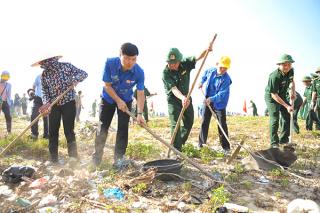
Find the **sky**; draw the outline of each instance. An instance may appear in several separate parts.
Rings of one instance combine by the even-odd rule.
[[[231,56],[231,67],[228,72],[232,79],[231,92],[227,111],[241,112],[244,100],[253,100],[257,105],[259,114],[263,114],[266,107],[264,101],[264,90],[268,80],[268,75],[277,68],[276,63],[280,55],[284,53],[290,54],[296,62],[292,65],[295,69],[295,79],[298,92],[303,93],[304,89],[301,81],[302,77],[315,71],[320,65],[320,0],[182,0],[171,1],[125,0],[110,1],[90,0],[27,0],[12,0],[8,1],[0,0],[0,71],[6,70],[10,72],[13,92],[21,94],[31,87],[36,76],[41,72],[41,68],[31,68],[31,64],[48,55],[64,55],[60,61],[70,62],[76,66],[88,72],[89,76],[85,81],[78,85],[77,89],[83,91],[85,111],[89,111],[94,98],[99,100],[103,85],[102,75],[106,58],[118,56],[121,43],[130,42],[136,44],[140,52],[137,63],[145,70],[145,85],[152,92],[157,92],[158,96],[151,99],[154,103],[155,111],[167,112],[167,104],[162,81],[162,73],[166,63],[166,55],[171,47],[178,47],[185,57],[192,56],[199,56],[201,52],[207,48],[215,33],[217,33],[217,38],[201,72],[215,65],[219,58],[223,55]],[[195,88],[192,94],[195,110],[203,98],[200,91]],[[193,82],[196,74],[199,70],[201,61],[199,61],[195,70],[192,71],[191,82]]]

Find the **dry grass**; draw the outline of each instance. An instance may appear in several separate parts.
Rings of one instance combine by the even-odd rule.
[[[220,173],[225,181],[230,184],[234,190],[230,193],[229,202],[235,203],[247,206],[253,211],[259,212],[263,210],[274,211],[285,209],[287,203],[296,198],[308,198],[320,203],[320,168],[319,164],[320,156],[320,131],[308,132],[304,130],[305,123],[301,120],[299,121],[301,133],[293,135],[293,142],[297,144],[296,151],[298,159],[289,170],[300,175],[299,170],[311,170],[312,176],[306,178],[314,182],[300,180],[282,171],[275,171],[267,172],[244,169],[242,159],[235,159],[231,166],[225,163],[226,158],[213,155],[219,153],[220,145],[217,136],[217,125],[212,119],[209,131],[208,146],[216,151],[212,152],[202,152],[192,158],[202,165],[206,170]],[[269,147],[268,117],[249,117],[235,116],[227,118],[232,149],[236,149],[236,144],[243,140],[245,141],[244,146],[251,150],[265,149]],[[129,134],[129,142],[128,155],[133,159],[140,161],[148,161],[166,156],[167,148],[155,139],[144,129],[131,124]],[[41,140],[34,142],[24,137],[14,145],[8,154],[0,159],[0,172],[8,166],[14,163],[26,164],[27,160],[42,161],[46,160],[48,156],[47,141]],[[162,203],[171,198],[177,199],[186,192],[198,196],[202,195],[197,188],[190,184],[176,183],[177,186],[168,187],[166,183],[156,182],[151,186],[149,197],[151,207],[165,209],[172,208]],[[82,159],[89,160],[94,147],[94,136],[85,137],[79,133],[80,125],[78,124],[76,129],[78,141],[79,152]],[[148,125],[155,133],[168,142],[170,141],[169,119],[165,118],[152,118]],[[9,143],[26,125],[28,121],[14,119],[13,127],[14,135],[4,138],[5,123],[2,115],[0,119],[0,148]],[[181,174],[188,178],[199,181],[200,186],[211,181],[190,165],[185,165]],[[115,139],[115,133],[111,133],[108,138],[104,156],[104,164],[106,168],[111,171],[111,161],[113,154],[113,147]],[[188,144],[197,145],[200,125],[200,120],[196,119],[192,131],[188,140]],[[189,205],[191,209],[201,209],[205,211],[212,208],[212,200],[219,198],[220,194],[198,206]],[[61,128],[60,156],[67,158],[66,143],[63,134],[63,129]],[[262,174],[270,180],[270,184],[263,185],[256,182]],[[242,148],[239,156],[244,159],[249,154]],[[136,200],[129,197],[126,206],[130,208],[130,202]],[[215,204],[220,201],[213,200]],[[114,176],[113,171],[109,174]],[[219,187],[215,186],[213,190]],[[121,178],[121,174],[117,179]]]

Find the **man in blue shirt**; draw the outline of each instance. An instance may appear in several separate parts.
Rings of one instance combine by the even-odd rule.
[[[30,97],[29,101],[30,100],[33,100],[33,104],[31,116],[31,123],[39,114],[39,110],[42,105],[43,105],[42,94],[41,75],[41,74],[37,76],[33,85],[33,89],[29,89],[28,92],[27,92]],[[48,119],[48,116],[44,116],[43,119],[43,138],[49,139]],[[38,129],[38,120],[31,128],[31,133],[30,137],[35,140],[38,139],[39,132]]]
[[[226,120],[226,109],[228,102],[230,92],[229,88],[232,82],[230,77],[227,72],[230,67],[231,59],[227,56],[223,56],[218,63],[216,68],[211,68],[205,71],[200,83],[199,88],[202,89],[204,82],[205,84],[204,90],[206,99],[205,100],[206,105],[204,111],[203,116],[199,138],[199,147],[201,147],[207,142],[208,131],[212,114],[208,106],[209,103],[213,110],[219,122],[228,137],[228,130]],[[219,126],[218,127],[219,137],[221,145],[225,152],[228,152],[230,149],[230,145],[228,141],[221,130]]]
[[[122,159],[125,154],[128,143],[128,137],[129,115],[125,112],[131,111],[133,96],[133,87],[137,86],[137,122],[140,124],[145,122],[142,116],[145,98],[144,93],[144,72],[140,66],[136,62],[138,54],[139,54],[138,49],[134,44],[129,43],[125,43],[121,46],[120,57],[108,58],[106,62],[103,76],[103,80],[105,84],[103,88],[100,115],[99,117],[100,121],[99,127],[97,131],[95,142],[95,150],[93,154],[93,162],[95,165],[99,165],[102,159],[104,146],[105,146],[108,130],[116,109],[117,109],[118,119],[118,124],[114,157],[115,164]]]

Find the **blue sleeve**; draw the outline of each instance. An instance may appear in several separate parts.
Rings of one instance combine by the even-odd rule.
[[[103,71],[103,76],[102,80],[107,83],[111,83],[112,82],[111,77],[111,68],[109,63],[108,62],[110,61],[106,60],[108,61],[105,63],[104,73]]]
[[[38,85],[39,80],[38,82],[39,76],[37,76],[33,84],[33,88],[34,86],[36,88]]]
[[[7,99],[10,101],[6,101],[10,104],[12,99],[11,98],[11,84],[8,84],[7,93]]]
[[[144,73],[142,69],[141,70],[137,79],[137,90],[144,90]]]
[[[209,70],[206,70],[202,76],[201,79],[200,83],[202,84],[207,80],[208,76],[208,74]]]
[[[230,87],[229,87],[231,83],[231,80],[229,79],[225,79],[225,80],[222,84],[220,90],[213,96],[211,96],[209,97],[211,102],[218,103],[224,102],[229,97]]]

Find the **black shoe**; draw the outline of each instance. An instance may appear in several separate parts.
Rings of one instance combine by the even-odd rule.
[[[38,136],[33,134],[32,134],[28,137],[31,139],[35,141],[36,140],[38,140]]]
[[[49,135],[43,135],[43,139],[49,139]]]

